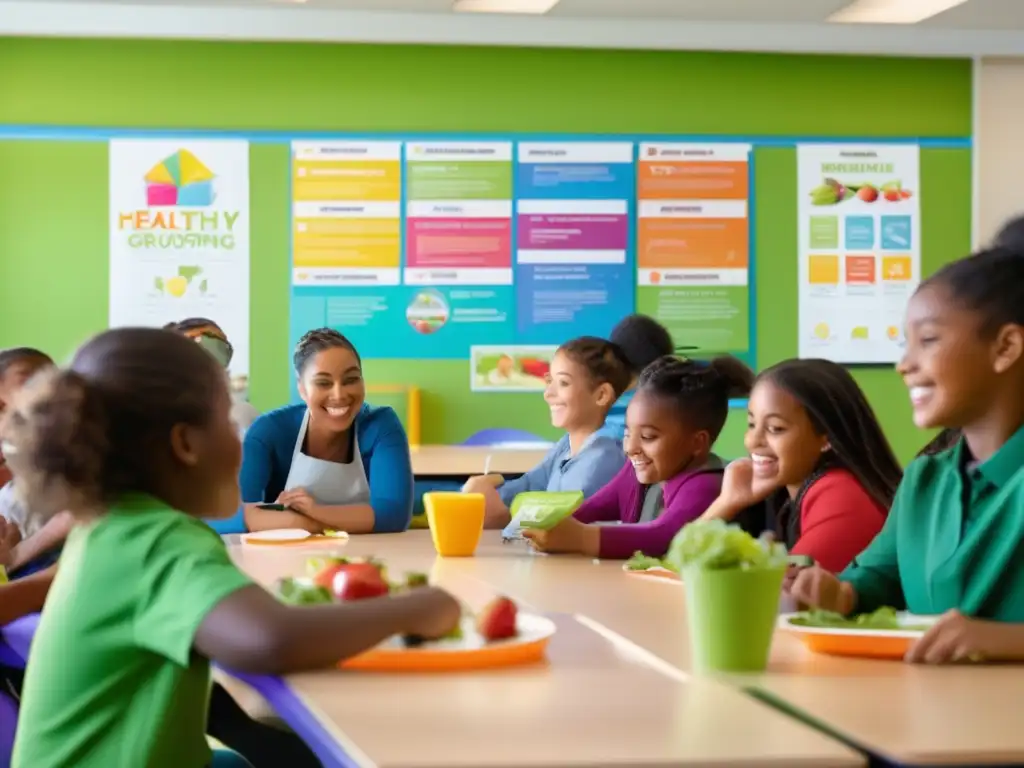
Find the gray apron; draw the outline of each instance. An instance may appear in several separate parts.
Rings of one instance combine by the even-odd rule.
[[[313,497],[319,505],[334,506],[368,504],[370,499],[369,487],[361,456],[357,437],[353,436],[353,454],[348,464],[326,461],[310,457],[302,452],[309,421],[309,413],[307,409],[294,447],[291,466],[285,485],[285,490],[303,489]]]

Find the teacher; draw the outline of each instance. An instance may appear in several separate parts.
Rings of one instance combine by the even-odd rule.
[[[408,528],[412,516],[413,478],[407,436],[395,412],[390,407],[375,407],[365,402],[365,386],[359,354],[346,337],[333,329],[323,328],[307,332],[296,345],[293,358],[302,404],[287,406],[258,417],[245,435],[240,480],[243,506],[231,520],[209,522],[221,534],[297,527],[315,533],[331,528],[352,534],[398,532]],[[284,505],[285,509],[266,509],[267,504]]]

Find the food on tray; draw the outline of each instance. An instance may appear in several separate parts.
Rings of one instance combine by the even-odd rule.
[[[925,623],[915,625],[902,622],[896,609],[891,607],[882,607],[873,612],[846,617],[834,612],[818,610],[809,611],[789,619],[789,623],[796,626],[811,628],[855,630],[911,631],[926,631],[930,626]]]
[[[634,571],[643,571],[655,569],[662,569],[675,572],[675,569],[662,559],[648,556],[637,550],[626,562],[625,566],[627,570]]]
[[[478,614],[476,624],[477,631],[486,641],[490,642],[512,638],[517,635],[517,606],[512,600],[506,597],[498,597],[492,601]]]

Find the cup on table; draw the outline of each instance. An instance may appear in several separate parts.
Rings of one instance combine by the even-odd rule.
[[[766,668],[777,618],[785,567],[780,568],[726,569],[719,570],[695,568],[687,569],[682,575],[685,591],[692,668],[698,673],[741,673],[762,672]]]
[[[443,557],[465,557],[474,555],[484,527],[485,506],[484,494],[474,493],[445,492],[429,492],[424,494],[424,505],[433,542],[437,553]]]

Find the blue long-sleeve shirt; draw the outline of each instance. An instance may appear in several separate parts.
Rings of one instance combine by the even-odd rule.
[[[497,489],[501,498],[507,507],[519,493],[529,491],[582,491],[587,499],[594,494],[617,474],[626,461],[621,442],[595,432],[584,444],[575,456],[571,456],[569,436],[565,435],[553,446],[538,465],[520,477],[506,482]]]
[[[374,533],[405,531],[410,524],[413,504],[413,474],[407,437],[396,412],[389,407],[376,407],[364,403],[355,420],[356,435],[370,491],[370,504],[375,516]],[[295,446],[306,411],[305,403],[283,407],[262,415],[249,428],[244,438],[240,485],[243,505],[250,503],[273,503],[285,489]],[[212,528],[221,534],[246,532],[243,506],[229,519],[207,521]]]

